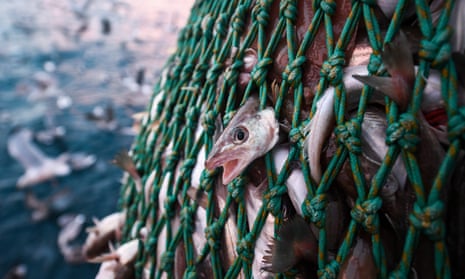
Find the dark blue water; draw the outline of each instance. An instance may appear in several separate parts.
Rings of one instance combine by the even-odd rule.
[[[0,3],[0,37],[2,44],[0,51],[0,250],[0,279],[16,264],[25,264],[28,278],[94,278],[99,265],[83,263],[67,263],[59,252],[57,238],[60,229],[56,219],[63,214],[84,214],[86,218],[86,227],[91,225],[91,217],[103,217],[117,210],[122,172],[110,162],[118,151],[129,149],[134,137],[127,133],[134,122],[130,116],[146,108],[153,85],[158,78],[163,64],[174,48],[177,32],[186,19],[191,1],[182,0],[170,1],[170,7],[153,1],[83,1],[19,0]],[[43,130],[51,118],[56,126],[63,126],[67,132],[63,137],[48,144],[34,142],[48,156],[54,157],[64,152],[85,152],[97,156],[96,164],[87,169],[36,185],[27,189],[40,199],[44,200],[65,189],[69,191],[69,202],[65,208],[38,222],[32,221],[31,210],[25,204],[26,191],[15,188],[17,180],[24,172],[23,166],[8,154],[6,143],[10,132],[16,127],[22,127],[37,132]],[[101,129],[85,116],[97,107],[105,108],[107,105],[113,107],[118,128],[110,131]],[[73,244],[82,245],[86,236],[83,230]],[[110,21],[110,30],[103,30],[103,20]],[[142,73],[143,79],[138,81],[136,77]]]

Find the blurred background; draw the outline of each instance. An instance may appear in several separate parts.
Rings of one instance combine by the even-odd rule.
[[[0,7],[0,179],[0,278],[6,278],[16,272],[27,278],[94,278],[99,265],[83,263],[76,252],[85,239],[85,227],[92,226],[92,217],[101,218],[116,211],[123,172],[110,162],[117,152],[129,149],[135,135],[133,115],[145,109],[165,61],[174,50],[178,32],[186,23],[193,0],[37,0],[32,0],[2,1]],[[33,149],[43,157],[54,160],[72,154],[75,164],[69,174],[19,188],[16,184],[26,169],[14,146],[22,152]],[[19,130],[33,136],[25,142],[19,140]],[[68,229],[67,235],[64,230],[71,223],[82,224],[82,229]]]

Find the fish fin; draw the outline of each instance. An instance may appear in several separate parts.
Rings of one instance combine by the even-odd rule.
[[[405,80],[406,80],[409,85],[413,87],[413,83],[415,79],[415,75],[413,59],[412,54],[410,50],[410,45],[405,34],[401,30],[393,39],[391,42],[387,42],[384,46],[384,50],[381,54],[382,59],[389,73],[393,78],[400,77]]]
[[[200,206],[206,210],[208,206],[208,198],[205,192],[202,191],[193,187],[190,187],[187,191],[187,196],[192,200],[197,202]]]
[[[142,179],[141,178],[134,163],[132,159],[129,155],[127,151],[123,150],[115,155],[114,159],[113,159],[112,163],[129,173],[132,178],[136,181],[140,181]]]
[[[363,83],[373,88],[378,91],[383,93],[391,99],[397,104],[403,106],[405,101],[400,95],[396,94],[396,90],[393,85],[392,78],[388,77],[371,76],[353,75],[354,78]]]
[[[101,263],[107,261],[116,260],[119,258],[118,254],[114,253],[109,253],[105,254],[102,255],[98,256],[97,256],[93,258],[87,259],[87,262],[94,263]]]
[[[300,215],[295,215],[293,218],[285,222],[277,233],[277,237],[269,244],[269,250],[265,251],[266,255],[262,259],[263,265],[262,269],[267,271],[276,273],[281,272],[285,272],[294,267],[302,260],[309,261],[316,260],[317,254],[318,244],[307,222]]]

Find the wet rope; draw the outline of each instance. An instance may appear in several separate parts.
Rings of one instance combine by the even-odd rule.
[[[444,218],[444,204],[440,194],[455,165],[459,150],[465,141],[465,109],[457,106],[457,81],[454,66],[450,59],[449,39],[451,31],[447,24],[454,1],[447,1],[437,26],[433,26],[428,6],[425,0],[415,0],[422,37],[419,53],[420,63],[411,102],[406,112],[401,114],[394,103],[387,105],[389,127],[387,133],[388,152],[371,181],[366,181],[361,169],[360,157],[361,149],[360,130],[371,88],[364,86],[357,113],[352,119],[346,119],[346,93],[341,81],[347,57],[345,52],[359,22],[363,21],[373,53],[367,66],[370,74],[382,74],[382,62],[380,56],[383,44],[390,41],[400,28],[400,22],[408,1],[400,0],[386,33],[383,38],[374,10],[375,0],[355,0],[339,37],[334,36],[332,16],[337,8],[336,0],[314,0],[312,21],[299,45],[296,34],[297,2],[293,0],[282,0],[279,7],[279,19],[271,34],[267,34],[273,0],[241,1],[196,1],[187,24],[180,33],[176,51],[167,63],[162,78],[156,86],[139,134],[135,141],[131,154],[142,177],[144,190],[149,183],[150,191],[138,191],[131,178],[127,176],[121,191],[120,207],[127,211],[123,242],[136,237],[141,228],[148,227],[148,233],[136,265],[136,274],[139,279],[147,266],[150,278],[174,277],[174,259],[177,246],[184,245],[186,264],[185,278],[195,278],[197,269],[208,256],[211,262],[214,278],[235,278],[241,273],[250,278],[255,242],[270,213],[276,218],[276,232],[283,219],[282,198],[287,192],[285,182],[290,173],[290,162],[300,160],[308,193],[301,207],[304,217],[319,228],[318,277],[323,278],[336,278],[342,263],[347,257],[358,231],[363,230],[371,236],[373,256],[381,278],[405,278],[409,275],[413,255],[421,234],[435,242],[435,269],[437,278],[450,278],[450,269],[445,240]],[[265,156],[268,184],[263,203],[254,222],[248,225],[244,201],[245,177],[237,177],[228,187],[226,206],[218,215],[214,208],[215,185],[219,177],[217,171],[203,170],[198,191],[204,192],[208,202],[206,208],[207,227],[204,232],[207,241],[200,254],[196,255],[192,235],[195,229],[195,220],[200,201],[190,199],[188,195],[193,171],[199,153],[212,150],[216,117],[223,115],[223,124],[227,124],[240,101],[242,105],[252,92],[258,91],[261,107],[265,106],[271,83],[267,78],[279,40],[286,37],[289,62],[282,73],[282,81],[274,107],[277,118],[281,115],[285,96],[291,94],[294,106],[290,134],[291,149],[280,173],[276,173],[271,154]],[[316,101],[328,86],[335,86],[335,103],[337,150],[323,173],[319,184],[313,183],[303,149],[305,134],[303,129],[317,108],[314,101],[310,115],[303,121],[300,116],[305,92],[302,74],[307,58],[304,54],[314,42],[320,26],[325,30],[327,57],[322,66],[315,96]],[[419,111],[426,78],[432,68],[441,70],[442,95],[447,108],[450,145],[431,188],[427,190],[421,178],[418,161],[414,154],[418,141],[419,127],[415,116]],[[404,161],[416,200],[411,215],[401,258],[394,270],[388,271],[380,236],[379,211],[382,205],[380,190],[398,157]],[[351,219],[345,236],[334,260],[328,261],[326,245],[326,219],[327,193],[346,160],[350,164],[358,197],[350,213]],[[237,257],[227,271],[223,271],[219,252],[222,231],[230,215],[228,211],[232,203],[236,204],[236,221],[238,229]],[[256,39],[258,61],[251,73],[251,79],[242,95],[237,84],[246,51]],[[162,256],[157,256],[157,248],[164,244]],[[204,128],[196,137],[197,126]],[[160,243],[162,232],[167,242]],[[163,195],[163,203],[158,202]]]

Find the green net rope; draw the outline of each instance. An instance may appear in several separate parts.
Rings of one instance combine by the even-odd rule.
[[[382,74],[381,52],[384,42],[390,42],[401,26],[401,19],[410,1],[399,1],[386,32],[382,34],[375,12],[376,0],[355,0],[350,2],[351,8],[338,37],[333,29],[333,15],[342,1],[326,0],[311,0],[313,17],[302,38],[297,40],[296,28],[298,1],[284,0],[279,3],[279,15],[273,30],[268,29],[273,1],[196,1],[187,24],[180,34],[177,49],[166,65],[164,73],[156,87],[140,132],[134,143],[131,155],[142,177],[143,190],[139,192],[132,178],[127,179],[122,188],[120,205],[126,212],[123,243],[137,236],[134,232],[147,227],[148,234],[144,243],[140,246],[136,267],[136,277],[163,278],[176,276],[175,258],[177,246],[183,245],[185,255],[184,278],[197,278],[203,262],[209,259],[213,273],[210,278],[251,278],[255,243],[270,213],[275,219],[275,232],[283,221],[282,200],[287,191],[285,181],[289,175],[291,161],[300,161],[305,180],[307,195],[301,206],[302,215],[319,229],[318,278],[336,278],[342,264],[346,259],[359,231],[365,231],[370,235],[374,260],[380,278],[406,278],[410,274],[414,253],[421,237],[425,237],[433,242],[435,256],[434,269],[436,278],[451,278],[451,272],[446,244],[444,217],[444,204],[441,194],[454,168],[464,137],[465,109],[457,105],[457,80],[454,65],[451,61],[448,40],[451,31],[448,22],[454,1],[445,1],[438,23],[433,25],[427,0],[415,0],[415,6],[422,39],[420,44],[418,73],[416,77],[412,100],[406,112],[400,113],[395,104],[387,100],[386,113],[389,126],[387,133],[388,152],[371,181],[365,181],[360,162],[360,129],[371,90],[367,85],[362,92],[357,113],[348,120],[346,116],[346,93],[342,81],[347,49],[358,29],[365,28],[369,43],[373,51],[367,68],[371,74]],[[216,117],[222,116],[223,124],[227,123],[239,103],[243,104],[253,92],[258,92],[262,109],[266,106],[272,80],[267,79],[279,41],[286,40],[288,59],[274,106],[277,118],[281,117],[286,96],[293,96],[293,109],[289,132],[290,150],[281,172],[277,173],[270,153],[265,156],[268,184],[261,206],[253,223],[248,223],[244,200],[245,177],[239,177],[229,184],[222,212],[215,213],[214,205],[215,187],[219,178],[218,171],[202,170],[198,192],[204,192],[207,198],[206,213],[207,226],[204,232],[206,241],[200,253],[196,253],[194,236],[196,214],[201,205],[187,196],[199,152],[207,154],[212,149]],[[335,106],[337,147],[318,184],[313,182],[303,148],[305,136],[304,128],[316,110],[316,101],[312,105],[310,115],[303,120],[300,116],[304,103],[303,66],[308,60],[305,53],[316,41],[317,30],[322,27],[325,33],[326,59],[321,67],[320,76],[315,94],[317,100],[330,85],[335,88]],[[441,90],[448,117],[448,132],[450,144],[432,185],[426,185],[422,178],[418,159],[415,155],[415,148],[418,144],[418,123],[415,116],[419,110],[425,83],[431,68],[441,71]],[[415,197],[401,257],[394,269],[388,269],[380,229],[379,213],[382,203],[379,193],[398,156],[404,162]],[[325,225],[326,221],[327,193],[345,162],[350,163],[357,194],[356,202],[351,211],[347,230],[334,259],[328,260]],[[233,214],[237,229],[236,258],[225,271],[220,252],[222,231]],[[238,86],[239,75],[247,49],[256,44],[258,60],[251,74],[251,80],[243,90]],[[277,274],[279,278],[292,276],[292,274]],[[158,253],[161,244],[163,253]]]

